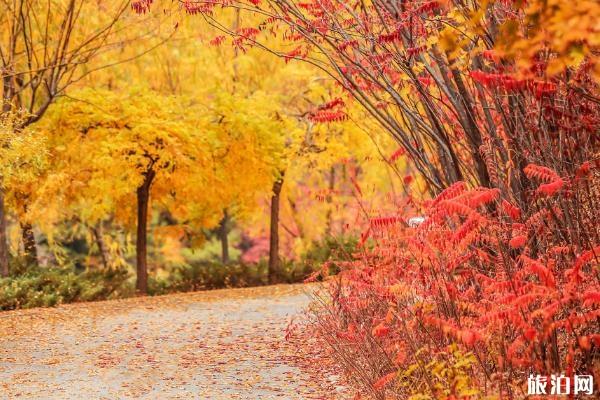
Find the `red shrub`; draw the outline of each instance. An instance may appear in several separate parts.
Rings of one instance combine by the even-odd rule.
[[[598,210],[578,202],[583,195],[599,200],[597,171],[571,196],[556,195],[550,202],[545,193],[533,194],[524,209],[515,206],[496,189],[468,189],[460,182],[448,188],[425,207],[424,221],[417,227],[407,226],[408,213],[372,220],[369,236],[372,246],[361,249],[356,260],[328,285],[331,302],[325,300],[314,316],[320,335],[335,351],[350,380],[362,391],[376,398],[403,398],[420,393],[436,398],[465,397],[465,393],[520,398],[526,393],[528,374],[593,374],[596,382],[600,379],[598,364],[600,357],[600,304],[598,228],[594,221]],[[563,179],[547,168],[529,166],[525,172],[532,179],[553,182]],[[579,232],[568,232],[570,223],[559,217],[574,207],[580,207]],[[437,368],[454,377],[443,384],[431,372]],[[527,223],[516,223],[523,216]]]

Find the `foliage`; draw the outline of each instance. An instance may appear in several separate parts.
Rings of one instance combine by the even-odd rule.
[[[562,1],[509,2],[505,1],[466,2],[451,1],[365,2],[275,0],[256,2],[232,1],[208,3],[198,8],[186,1],[190,14],[201,13],[216,24],[220,19],[211,13],[219,6],[247,10],[252,15],[265,15],[263,36],[250,30],[230,31],[233,45],[264,45],[285,58],[312,62],[338,78],[341,85],[395,138],[426,184],[433,199],[425,202],[410,193],[388,209],[390,214],[371,211],[371,222],[361,238],[364,246],[331,288],[331,299],[314,318],[358,388],[376,398],[405,398],[411,394],[401,388],[374,384],[414,364],[416,351],[425,347],[430,360],[449,351],[447,346],[455,342],[464,353],[472,350],[477,360],[469,378],[477,388],[486,388],[486,395],[522,397],[527,373],[598,374],[598,225],[598,123],[600,116],[597,73],[598,27],[596,3],[584,1],[573,7]],[[425,396],[439,396],[427,374],[412,378],[408,386],[420,388]],[[270,36],[282,31],[295,50],[285,53],[267,43]],[[313,118],[318,123],[339,122],[344,112],[335,106]]]
[[[268,283],[268,272],[265,262],[254,265],[236,264],[225,265],[215,262],[195,262],[197,263],[184,264],[173,267],[165,278],[158,278],[150,280],[149,291],[152,294],[163,294],[175,292],[182,292],[233,287],[261,286]]]
[[[377,243],[373,248],[365,248],[356,254],[356,260],[346,264],[337,284],[331,286],[332,303],[323,300],[324,309],[314,316],[322,334],[341,356],[348,371],[361,371],[350,375],[359,387],[377,397],[386,391],[388,398],[406,398],[411,392],[407,390],[417,387],[424,395],[436,398],[435,380],[423,372],[409,376],[407,385],[378,386],[373,384],[387,374],[410,371],[434,361],[438,355],[445,357],[448,344],[475,355],[470,380],[484,395],[521,396],[525,392],[528,370],[547,376],[560,370],[570,377],[574,374],[599,374],[598,365],[598,318],[600,311],[598,300],[599,242],[582,239],[597,237],[597,226],[592,223],[598,209],[578,205],[580,196],[596,196],[600,176],[595,166],[584,176],[560,177],[548,168],[530,165],[525,172],[538,183],[530,189],[529,206],[525,209],[516,206],[497,189],[471,188],[460,182],[447,189],[432,201],[422,204],[425,220],[415,228],[404,223],[415,210],[411,206],[401,210],[395,217],[373,217],[368,235]],[[582,229],[571,232],[566,214],[574,208],[579,209],[578,220]],[[569,191],[548,190],[545,181],[555,182],[560,178]]]
[[[400,372],[397,381],[389,380],[384,384],[397,385],[402,385],[407,392],[410,400],[423,400],[437,398],[457,398],[462,399],[475,397],[481,392],[478,388],[474,387],[471,376],[471,367],[477,360],[472,353],[462,353],[456,345],[450,345],[448,350],[433,357],[425,356],[429,349],[425,348],[418,350],[415,355],[416,362]],[[412,385],[419,380],[430,382],[435,397],[423,395],[423,388]],[[383,387],[384,381],[379,380],[379,386]]]
[[[287,59],[304,60],[330,73],[379,124],[402,146],[433,195],[460,179],[490,187],[522,180],[518,173],[524,165],[510,155],[520,138],[533,130],[531,121],[557,117],[544,114],[546,109],[533,107],[540,97],[585,98],[597,101],[597,89],[590,80],[599,37],[593,15],[586,12],[595,5],[585,1],[575,11],[564,2],[524,2],[490,1],[469,3],[450,1],[408,1],[397,7],[387,2],[308,1],[299,3],[289,0],[258,1],[216,1],[200,6],[193,1],[183,3],[190,14],[201,13],[217,26],[221,21],[215,10],[220,7],[241,9],[249,14],[248,26],[236,31],[228,30],[234,46],[263,46]],[[514,48],[515,57],[527,63],[534,57],[536,61],[528,74],[507,55],[503,59],[501,49],[495,47],[512,41],[506,30],[520,37],[518,47],[533,52],[524,57]],[[570,28],[568,36],[550,29],[550,39],[556,39],[548,46],[546,23],[540,16],[548,13],[554,16],[552,29],[561,25],[561,14],[575,25],[581,19],[580,30]],[[269,41],[281,31],[292,51],[287,53]],[[574,62],[562,62],[562,56],[579,42],[581,51]],[[507,166],[496,175],[488,176],[487,166],[492,162]],[[332,122],[343,110],[327,111]],[[510,115],[517,111],[520,116],[513,124]],[[486,149],[494,142],[494,154]],[[531,30],[531,19],[537,23]],[[538,119],[530,119],[536,112]]]
[[[77,274],[72,268],[29,268],[25,273],[10,277],[0,279],[0,310],[9,310],[21,308],[44,307],[54,306],[65,303],[111,299],[124,297],[133,294],[133,289],[128,280],[130,274],[124,269],[91,270]]]
[[[83,221],[94,224],[114,209],[119,220],[126,223],[133,220],[135,205],[134,196],[137,188],[141,185],[147,170],[155,170],[157,175],[152,187],[153,198],[160,203],[168,204],[181,190],[185,196],[189,190],[178,185],[181,181],[195,180],[199,183],[206,181],[207,177],[200,174],[209,168],[210,156],[206,143],[207,133],[193,128],[195,122],[181,118],[175,111],[188,105],[173,97],[159,97],[142,89],[133,91],[124,98],[112,92],[88,90],[78,93],[79,100],[62,102],[52,109],[45,126],[37,126],[47,137],[52,160],[45,180],[32,195],[31,215],[42,219],[43,214],[65,218],[74,206]],[[47,198],[56,200],[48,205]],[[55,213],[49,212],[54,205]]]
[[[232,287],[262,286],[269,283],[267,260],[263,258],[257,262],[249,264],[242,262],[225,265],[217,261],[191,260],[187,262],[171,265],[162,278],[160,277],[151,280],[149,290],[151,294],[160,294]],[[335,238],[329,237],[320,242],[313,243],[310,250],[300,256],[298,260],[288,260],[284,259],[280,266],[277,278],[279,282],[290,283],[302,282],[307,279],[313,279],[319,276],[328,276],[339,271],[335,263],[350,258],[350,252],[356,244],[356,239],[351,237]],[[327,270],[323,271],[323,262],[328,262]]]
[[[26,117],[23,113],[7,112],[0,115],[0,156],[2,160],[0,167],[0,178],[4,187],[13,189],[12,193],[7,196],[12,199],[14,210],[22,218],[26,211],[25,203],[28,193],[36,186],[48,163],[46,140],[31,129],[18,131],[14,126],[20,124]]]
[[[90,265],[89,249],[84,249],[89,253],[83,254],[74,247],[64,255],[69,265],[48,268],[26,265],[23,257],[11,259],[10,267],[11,275],[0,282],[0,309],[5,310],[38,307],[47,307],[74,302],[103,300],[130,297],[134,295],[130,269],[127,264],[106,268]],[[230,264],[222,264],[217,257],[204,254],[207,249],[203,246],[203,254],[193,255],[183,251],[184,257],[180,262],[161,258],[157,254],[152,264],[160,264],[161,268],[156,275],[149,279],[149,294],[153,295],[225,288],[263,286],[269,283],[267,262],[264,258],[255,263],[234,262]],[[283,260],[278,275],[278,281],[285,283],[293,283],[302,282],[316,273],[325,276],[338,271],[334,267],[339,260],[347,260],[350,250],[356,243],[356,239],[348,238],[327,238],[321,243],[314,243],[310,251],[295,260]],[[322,271],[322,264],[326,260],[333,266],[326,271]],[[72,239],[84,242],[82,238]]]
[[[47,1],[27,0],[0,3],[0,46],[2,73],[2,117],[7,113],[25,111],[23,118],[15,122],[14,127],[19,130],[42,118],[49,106],[71,86],[98,70],[113,65],[117,65],[136,56],[124,57],[119,48],[144,36],[147,42],[137,47],[137,55],[143,53],[168,37],[169,33],[163,34],[157,31],[158,26],[153,19],[133,18],[128,12],[129,0],[100,0],[96,2],[81,0],[51,0]]]
[[[390,186],[388,175],[397,173],[399,165],[391,166],[379,146],[389,147],[390,139],[368,126],[373,122],[353,106],[332,79],[306,64],[291,63],[239,42],[237,47],[218,46],[212,39],[219,31],[216,27],[197,31],[195,21],[182,17],[176,4],[157,4],[158,11],[141,17],[124,13],[121,0],[101,1],[102,13],[94,14],[87,25],[80,25],[81,12],[87,12],[88,3],[70,9],[79,2],[51,2],[56,14],[49,13],[49,32],[31,26],[31,40],[45,40],[51,54],[56,44],[52,32],[59,32],[62,13],[76,13],[67,49],[108,23],[113,25],[101,36],[111,39],[106,43],[88,43],[89,48],[77,49],[94,53],[83,61],[73,48],[76,65],[50,66],[61,71],[46,82],[61,82],[57,90],[46,94],[44,86],[24,86],[23,96],[10,107],[27,109],[17,123],[3,124],[0,173],[3,180],[12,253],[40,249],[39,262],[45,265],[66,265],[76,256],[66,252],[60,242],[66,231],[84,230],[88,249],[107,264],[125,265],[130,261],[137,190],[151,177],[149,221],[151,267],[160,275],[171,259],[181,261],[187,252],[202,247],[204,236],[227,213],[231,227],[241,229],[254,237],[267,237],[269,206],[263,199],[269,199],[274,181],[285,175],[281,198],[282,256],[298,261],[311,244],[329,235],[355,234],[357,228],[348,224],[362,211],[350,206],[354,198],[354,181],[362,183],[374,192]],[[228,25],[243,29],[239,13],[223,9],[219,14]],[[44,4],[25,2],[27,19],[45,11]],[[22,72],[36,81],[44,79],[45,70]],[[31,97],[37,98],[32,111],[25,107]],[[12,69],[24,69],[26,65],[15,59]],[[13,111],[3,113],[3,121],[8,121]],[[308,221],[300,217],[309,211],[313,217]],[[21,24],[6,14],[7,23]],[[42,60],[37,48],[30,56]],[[166,45],[155,47],[167,38]],[[117,63],[119,68],[104,68]]]
[[[349,235],[348,236],[336,237],[329,236],[320,241],[314,242],[306,252],[302,255],[301,259],[309,268],[317,273],[307,279],[311,279],[322,276],[336,275],[340,269],[338,262],[346,262],[351,260],[358,241],[356,237]]]
[[[600,60],[598,56],[598,50],[600,46],[600,29],[596,20],[600,12],[600,4],[592,0],[579,1],[575,3],[562,0],[534,1],[523,2],[524,23],[516,29],[515,19],[509,19],[500,26],[502,40],[498,44],[499,53],[516,62],[522,73],[526,74],[542,62],[546,64],[547,71],[550,76],[558,74],[568,68],[576,67],[583,62],[587,63],[592,78],[600,83]],[[540,60],[539,54],[548,54],[547,58]]]

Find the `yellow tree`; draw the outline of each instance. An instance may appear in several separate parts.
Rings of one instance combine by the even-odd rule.
[[[66,218],[68,213],[75,213],[92,225],[110,213],[115,213],[117,220],[130,225],[132,220],[136,221],[136,251],[137,289],[142,293],[147,292],[147,221],[152,208],[166,210],[179,222],[194,230],[213,226],[219,221],[223,208],[229,208],[240,216],[251,213],[256,206],[255,197],[269,188],[280,161],[283,132],[293,129],[286,120],[273,118],[270,97],[260,93],[242,98],[226,93],[217,94],[208,105],[201,105],[183,96],[167,96],[153,91],[141,89],[126,93],[87,89],[73,94],[77,99],[58,103],[37,128],[45,133],[51,160],[41,186],[36,189],[19,187],[33,199],[27,218],[41,221],[49,215],[54,217],[54,221]],[[47,199],[55,199],[52,212]]]
[[[281,246],[286,255],[292,257],[305,253],[315,243],[329,237],[334,241],[346,235],[355,235],[362,227],[354,224],[358,216],[376,216],[387,210],[393,209],[396,196],[411,180],[409,168],[394,142],[378,125],[353,103],[341,95],[343,94],[326,80],[316,79],[305,85],[304,103],[298,105],[298,114],[302,110],[309,110],[300,115],[301,136],[286,148],[282,167],[285,172],[285,180],[281,180],[282,184],[262,213],[255,214],[253,234],[261,235],[267,230],[271,239],[279,236],[278,226],[283,228],[285,233],[281,238]],[[271,222],[266,228],[262,222],[268,215]],[[274,200],[281,203],[274,209]],[[271,240],[270,249],[272,254],[274,245]]]
[[[137,213],[131,206],[147,197],[147,214],[154,206],[168,209],[176,222],[196,228],[215,226],[227,209],[229,218],[245,221],[260,210],[258,198],[268,197],[270,201],[271,272],[276,271],[279,258],[279,208],[285,173],[290,194],[297,180],[302,178],[302,168],[329,168],[341,158],[362,159],[368,138],[337,110],[324,103],[335,91],[332,82],[302,63],[287,63],[255,48],[244,52],[234,47],[213,45],[214,32],[197,33],[182,20],[171,42],[144,57],[134,58],[139,50],[135,43],[125,43],[121,48],[120,58],[134,60],[115,69],[104,70],[82,80],[77,85],[98,87],[98,91],[86,90],[72,93],[72,97],[82,102],[67,101],[56,107],[46,122],[42,119],[40,127],[47,135],[48,152],[52,155],[44,186],[36,191],[24,186],[20,191],[31,197],[29,210],[20,218],[25,221],[46,221],[46,231],[52,230],[51,222],[67,217],[63,212],[76,213],[91,224],[114,213],[121,222],[129,221]],[[165,168],[145,170],[152,159],[129,155],[126,162],[138,160],[132,176],[124,172],[130,164],[112,160],[123,156],[125,145],[132,146],[128,122],[145,121],[148,132],[161,130],[166,120],[190,123],[203,133],[202,149],[208,151],[210,166],[196,164],[199,170],[178,168],[172,171]],[[105,55],[99,55],[89,66],[95,68],[109,62]],[[42,201],[56,198],[56,212],[52,213]],[[145,248],[145,228],[138,235],[138,249]],[[127,87],[145,85],[153,89],[132,92]],[[160,185],[171,180],[170,193],[163,192]],[[140,256],[137,263],[140,270],[146,270],[144,256]],[[82,129],[96,134],[76,136]],[[192,141],[196,136],[189,134],[184,139]],[[109,140],[111,134],[124,140]],[[147,216],[139,216],[138,221],[147,221]],[[340,120],[325,123],[332,116]],[[62,200],[70,207],[58,207]],[[234,13],[229,23],[235,24]],[[73,134],[63,136],[67,130]]]
[[[516,63],[519,68],[520,72],[531,76],[536,64],[540,62],[540,55],[553,54],[547,60],[547,75],[554,77],[568,69],[576,69],[585,61],[590,72],[590,77],[600,83],[600,24],[598,20],[600,13],[600,3],[595,0],[582,0],[575,2],[564,0],[554,0],[546,1],[536,0],[523,3],[524,22],[521,27],[514,18],[505,21],[499,26],[500,36],[496,46],[499,54]],[[586,96],[593,96],[597,99],[599,93],[590,93],[578,87],[580,93]]]
[[[0,180],[4,188],[9,188],[8,197],[13,202],[19,221],[25,221],[24,214],[25,207],[23,207],[24,193],[28,193],[37,185],[39,177],[46,170],[47,162],[46,144],[44,138],[37,135],[31,129],[15,130],[15,125],[19,124],[25,118],[22,114],[9,112],[0,115],[0,161]],[[6,218],[3,214],[4,208],[0,206],[0,225],[1,232],[6,232]],[[4,260],[8,260],[8,248],[6,240],[0,247],[0,252],[5,252],[2,256]],[[2,262],[0,265],[2,277],[9,274],[8,262]]]
[[[147,57],[137,59],[114,74],[106,75],[104,84],[111,87],[117,87],[138,82],[142,80],[159,92],[182,94],[192,96],[205,104],[214,121],[223,120],[216,126],[224,148],[228,148],[231,138],[243,137],[250,127],[249,121],[260,122],[264,127],[259,139],[263,147],[270,148],[271,158],[279,159],[278,165],[267,172],[260,168],[250,168],[240,175],[238,163],[231,163],[231,169],[222,169],[229,172],[231,185],[242,189],[246,183],[269,180],[268,188],[258,184],[271,199],[271,271],[276,270],[278,261],[278,206],[287,156],[296,150],[294,143],[304,143],[305,125],[301,120],[314,106],[308,98],[317,94],[309,95],[307,87],[324,80],[315,70],[304,64],[290,63],[258,49],[245,49],[241,42],[234,46],[220,46],[220,40],[214,40],[219,31],[210,28],[199,31],[193,21],[185,18],[178,21],[178,30],[169,45],[159,48]],[[224,201],[222,218],[219,233],[222,243],[222,258],[225,263],[228,259],[227,222],[232,219],[243,219],[249,215],[249,204],[255,211],[257,202],[252,190],[239,190],[232,202]],[[226,12],[222,14],[227,24],[235,28],[239,23],[235,12]],[[233,151],[223,162],[236,159]],[[247,114],[241,113],[241,109],[251,111]]]
[[[78,100],[65,101],[57,104],[50,112],[46,121],[39,129],[44,129],[52,158],[44,183],[30,195],[34,198],[28,218],[39,218],[48,213],[48,199],[56,199],[54,207],[65,210],[77,210],[85,221],[95,222],[111,211],[126,224],[136,220],[136,247],[137,291],[147,293],[147,223],[151,200],[166,208],[193,198],[194,202],[203,201],[203,213],[196,212],[193,216],[200,225],[211,217],[212,196],[201,195],[202,190],[214,184],[210,144],[212,132],[202,129],[196,116],[200,114],[195,105],[180,98],[161,96],[147,90],[139,89],[126,94],[92,90],[77,92]],[[171,207],[181,213],[187,209]],[[66,216],[56,212],[57,219]]]
[[[156,24],[149,24],[144,18],[132,19],[128,12],[131,3],[126,0],[103,0],[94,2],[82,0],[18,0],[0,2],[0,72],[2,80],[2,114],[25,112],[12,129],[19,131],[41,118],[54,100],[65,93],[68,88],[95,70],[124,61],[115,51],[125,43],[144,37],[148,41],[141,48],[152,48],[155,44],[155,35],[149,35],[156,30]],[[0,192],[0,262],[2,272],[7,270],[8,255],[4,203],[5,187]],[[24,221],[23,226],[24,247],[30,262],[34,262],[36,257],[35,239],[30,224]],[[110,61],[87,68],[83,68],[101,54],[112,54]],[[139,48],[138,55],[145,51]]]
[[[251,135],[261,132],[259,141],[265,149],[290,138],[294,129],[270,129],[275,125],[285,124],[286,114],[281,102],[283,93],[292,98],[302,91],[302,84],[297,85],[289,94],[290,87],[286,82],[296,75],[297,68],[256,49],[246,52],[223,46],[216,46],[212,40],[217,33],[214,29],[197,29],[189,20],[167,10],[166,13],[148,14],[158,23],[166,19],[169,26],[179,26],[168,45],[157,48],[146,56],[137,58],[117,69],[106,70],[84,80],[81,84],[120,90],[132,85],[143,83],[159,93],[191,96],[204,105],[207,117],[211,118],[220,137],[221,149],[228,149],[242,142],[249,128],[248,121],[262,121],[263,129],[252,129]],[[240,190],[241,196],[233,196],[234,203],[224,202],[219,232],[222,243],[222,259],[226,262],[228,258],[228,246],[227,232],[230,221],[243,219],[250,214],[249,204],[256,204],[255,198],[249,201],[254,190]],[[276,174],[269,172],[265,175],[264,168],[250,167],[240,180],[238,174],[230,174],[229,185],[241,188],[252,182],[275,179]],[[122,57],[133,56],[137,50],[135,42],[123,47]],[[235,159],[240,152],[224,150],[222,154],[228,154],[221,162]],[[235,13],[227,13],[226,18],[232,26],[237,23]],[[281,151],[272,149],[271,154],[280,156]],[[101,57],[95,62],[102,64],[108,61]],[[248,110],[249,114],[240,113],[241,109]],[[257,184],[268,193],[271,183],[269,189]],[[237,166],[232,162],[233,172]]]

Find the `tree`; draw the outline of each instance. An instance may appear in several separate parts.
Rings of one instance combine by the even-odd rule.
[[[521,171],[528,161],[510,157],[517,147],[532,146],[530,123],[536,119],[527,112],[538,97],[557,95],[555,88],[558,83],[584,94],[593,102],[597,100],[597,91],[564,69],[590,68],[597,71],[597,33],[593,19],[582,17],[597,8],[593,1],[580,2],[575,10],[560,1],[515,3],[492,1],[465,5],[461,2],[410,1],[399,4],[383,1],[368,3],[275,0],[262,2],[228,1],[201,5],[192,1],[182,2],[190,14],[201,14],[210,22],[233,37],[234,45],[264,47],[284,58],[302,60],[318,66],[333,76],[404,148],[434,194],[461,178],[485,186],[510,183],[511,191],[526,188],[528,183]],[[222,24],[215,6],[245,10],[251,16],[244,22],[249,25],[234,31]],[[581,28],[570,35],[562,35],[561,18],[581,17]],[[514,164],[516,168],[507,168],[504,176],[488,176],[489,163]],[[551,35],[557,39],[548,48],[542,29],[542,15],[552,20]],[[271,40],[272,35],[282,31],[292,47],[291,51]],[[522,53],[527,48],[530,53],[519,59],[527,62],[516,64],[514,56]],[[486,150],[490,142],[496,143],[494,155]],[[523,69],[524,64],[531,66],[532,59],[538,59],[535,68]],[[512,18],[522,12],[528,17],[523,19]],[[584,45],[578,40],[589,31]],[[515,35],[523,40],[514,41]]]
[[[128,37],[123,34],[121,23],[129,6],[129,1],[117,0],[97,3],[81,0],[20,0],[1,2],[0,7],[0,24],[4,27],[0,36],[0,60],[2,64],[2,114],[22,112],[24,116],[13,128],[18,132],[41,118],[55,99],[65,93],[66,89],[97,69],[122,62],[119,57],[102,66],[97,65],[92,68],[83,68],[99,55],[113,49],[124,42],[146,36],[155,26],[148,26]],[[24,246],[29,262],[36,262],[36,245],[30,221],[22,220]],[[8,253],[5,230],[0,235],[0,265],[6,270]],[[6,226],[4,201],[0,201],[0,231]],[[22,204],[26,209],[28,202],[25,198]],[[17,212],[24,214],[28,210],[24,209]],[[120,41],[114,39],[118,32]],[[102,12],[98,13],[98,6],[102,7]],[[4,200],[5,192],[0,198]],[[155,40],[148,38],[151,43]]]
[[[181,20],[170,47],[164,45],[145,57],[136,58],[139,46],[126,40],[120,48],[120,58],[133,60],[117,69],[103,70],[80,80],[76,86],[87,85],[98,90],[70,90],[69,99],[49,108],[50,116],[42,118],[28,132],[41,132],[45,142],[42,147],[49,156],[47,165],[37,172],[41,187],[32,188],[16,180],[11,181],[8,203],[18,208],[17,193],[27,196],[27,209],[19,213],[19,219],[33,221],[51,238],[57,222],[72,220],[86,225],[87,231],[107,220],[126,225],[130,232],[137,231],[139,283],[143,284],[146,268],[146,230],[153,231],[153,211],[170,217],[157,224],[181,225],[190,236],[196,236],[202,228],[214,228],[221,219],[221,238],[226,240],[227,225],[248,223],[260,208],[260,199],[269,198],[281,190],[273,204],[271,225],[278,231],[280,208],[285,215],[289,202],[286,197],[295,190],[296,178],[302,178],[302,169],[314,168],[315,155],[321,154],[327,168],[350,154],[361,155],[374,150],[372,146],[365,147],[366,134],[357,141],[338,140],[352,130],[351,125],[338,126],[336,122],[344,122],[346,113],[337,102],[330,104],[333,82],[315,73],[315,69],[300,63],[287,63],[257,49],[242,49],[212,44],[213,32],[194,33],[193,24]],[[173,171],[160,167],[162,162],[151,155],[138,161],[134,175],[124,174],[133,164],[114,163],[113,158],[122,158],[129,147],[136,148],[130,127],[141,129],[135,121],[145,121],[149,127],[155,116],[157,129],[161,129],[167,119],[193,125],[207,135],[203,144],[210,160],[210,166],[196,166],[202,170],[191,174],[186,186],[181,167]],[[110,52],[98,55],[88,66],[92,69],[110,62]],[[163,182],[172,177],[175,196],[163,193]],[[278,246],[273,246],[271,261],[279,261]],[[103,254],[100,233],[95,235],[99,251]],[[199,176],[209,180],[199,185],[191,185]],[[147,107],[134,101],[135,95],[148,102]],[[284,175],[291,178],[284,186],[277,181]],[[157,143],[148,142],[145,146],[156,152]],[[135,149],[129,161],[139,158]],[[147,18],[162,18],[161,12]],[[130,87],[151,87],[133,91]],[[275,245],[278,234],[270,236]],[[144,133],[149,140],[155,133]]]
[[[257,209],[257,198],[273,189],[272,195],[271,232],[270,238],[271,250],[269,261],[269,279],[273,282],[276,278],[277,265],[279,258],[277,243],[278,231],[278,208],[279,194],[283,180],[276,175],[286,163],[287,151],[286,140],[297,141],[301,130],[294,118],[279,115],[281,104],[276,97],[260,92],[245,95],[224,93],[213,102],[212,109],[218,122],[215,126],[217,130],[217,137],[224,143],[217,155],[221,164],[220,175],[227,184],[227,191],[220,194],[223,204],[227,205],[227,217],[231,211],[240,219],[244,219]],[[252,155],[248,153],[248,145],[256,140],[260,151]],[[239,173],[244,170],[248,173]]]
[[[260,146],[271,152],[263,161],[271,163],[264,169],[262,160],[251,167],[249,176],[236,173],[228,174],[227,179],[234,195],[224,203],[223,215],[217,234],[221,241],[222,261],[228,261],[228,230],[237,221],[243,221],[256,207],[256,197],[258,192],[268,193],[276,178],[284,155],[284,142],[288,144],[301,139],[294,121],[290,114],[290,106],[299,100],[305,82],[311,77],[304,66],[292,66],[268,54],[252,49],[248,52],[216,45],[212,40],[217,31],[203,30],[199,36],[193,26],[185,20],[179,20],[178,30],[173,39],[174,46],[165,46],[152,53],[152,58],[140,58],[128,65],[116,82],[113,74],[106,78],[111,87],[127,82],[129,84],[148,79],[151,86],[162,93],[194,95],[209,104],[208,117],[217,122],[218,136],[223,139],[219,158],[226,163],[244,152],[242,148],[237,149],[237,143],[247,146],[246,140],[258,139]],[[238,23],[236,13],[228,13],[224,17],[229,25],[234,26]],[[237,159],[235,163],[228,164],[232,172],[239,171],[241,160]],[[255,121],[270,129],[266,130],[258,126]],[[253,107],[262,107],[258,113]]]
[[[178,29],[170,45],[161,47],[147,57],[139,58],[120,69],[117,73],[103,76],[100,82],[113,90],[118,87],[145,82],[160,93],[192,95],[211,105],[210,118],[216,121],[235,121],[239,109],[263,108],[262,115],[251,117],[275,128],[261,135],[261,141],[271,148],[271,159],[277,159],[268,167],[271,175],[260,173],[261,179],[262,196],[271,199],[278,178],[292,165],[310,165],[299,160],[311,158],[311,154],[322,151],[322,147],[314,145],[310,126],[316,123],[308,120],[309,113],[325,103],[332,92],[339,94],[339,90],[332,90],[336,82],[308,64],[289,62],[256,48],[249,47],[241,40],[234,46],[225,46],[219,30],[204,26],[199,34],[194,19],[182,18],[177,21]],[[227,226],[248,224],[249,216],[257,210],[255,192],[251,187],[238,192],[223,214],[218,235],[221,241],[221,260],[226,259]],[[219,13],[223,25],[244,30],[238,12],[226,11]],[[363,133],[359,143],[344,142],[344,146],[335,146],[339,153],[328,152],[326,158],[336,159],[347,153],[345,146],[357,150],[364,145],[367,136]],[[248,129],[247,122],[235,126],[231,123],[224,124],[218,136],[230,137]],[[319,132],[327,137],[327,110],[323,109],[317,117],[324,126]],[[271,119],[285,121],[286,128],[277,127],[263,117],[269,113]],[[285,186],[289,186],[291,192],[297,181],[293,177]],[[328,148],[334,148],[334,137],[339,132],[333,132]],[[229,182],[237,182],[240,174],[232,174]],[[272,251],[271,261],[279,259],[278,251]],[[344,113],[336,108],[335,113],[343,117]],[[285,192],[282,207],[286,213]],[[241,208],[237,203],[241,195],[243,199]],[[278,38],[270,42],[279,43],[285,42]],[[229,166],[235,171],[240,169],[233,164]],[[243,181],[234,186],[245,187]],[[253,21],[257,23],[262,19],[257,18]],[[369,143],[367,149],[374,150]],[[275,235],[270,235],[271,239],[275,241]]]
[[[16,131],[15,126],[21,123],[25,117],[22,113],[6,112],[0,116],[0,160],[0,179],[3,186],[2,195],[4,204],[10,204],[12,209],[16,211],[17,216],[20,221],[26,221],[24,201],[28,198],[27,194],[35,189],[40,175],[45,169],[48,162],[47,155],[45,151],[46,144],[43,138],[37,136],[35,132],[27,128]],[[3,243],[0,247],[0,252],[6,252],[1,256],[6,257],[1,265],[2,276],[7,276],[9,272],[8,263],[9,252],[6,239],[6,215],[1,215],[4,219],[0,221],[0,229],[0,239]]]
[[[140,89],[123,96],[113,92],[88,90],[76,92],[81,101],[65,101],[56,105],[43,128],[51,145],[54,164],[49,167],[44,185],[34,195],[33,214],[47,212],[49,205],[41,205],[40,200],[50,197],[61,199],[53,206],[67,210],[75,208],[85,221],[93,225],[113,209],[121,221],[129,225],[135,214],[137,289],[140,293],[147,293],[147,224],[153,201],[174,212],[185,215],[186,211],[179,203],[207,201],[203,205],[209,207],[203,214],[187,215],[190,219],[210,218],[214,208],[210,198],[200,195],[202,187],[210,186],[209,182],[213,182],[211,163],[210,133],[199,129],[194,105],[175,97],[159,96],[151,91]],[[190,113],[187,118],[178,112],[185,107]],[[191,189],[189,182],[195,183]]]
[[[269,253],[268,274],[270,283],[275,283],[279,270],[280,261],[279,242],[279,220],[280,200],[281,192],[284,181],[284,172],[282,172],[280,177],[276,179],[273,184],[271,197],[270,212],[271,210],[270,219]]]
[[[302,124],[304,131],[302,140],[294,143],[287,151],[285,170],[286,184],[282,186],[279,224],[284,230],[279,244],[287,256],[296,256],[309,252],[315,243],[321,243],[326,239],[337,241],[358,234],[362,228],[360,217],[377,216],[392,203],[396,201],[399,189],[410,187],[409,180],[403,181],[411,167],[395,144],[366,113],[346,98],[341,91],[328,81],[316,80],[307,85],[305,101],[298,109],[303,111]],[[416,196],[423,181],[416,178],[414,187]],[[335,180],[330,179],[334,170]],[[266,209],[265,214],[270,215],[271,211]]]
[[[228,225],[230,220],[229,217],[228,210],[224,208],[223,213],[223,217],[219,223],[218,232],[219,238],[221,242],[221,260],[223,264],[228,264],[230,261],[229,251],[228,234],[229,229]]]
[[[220,220],[224,207],[240,217],[256,209],[256,198],[270,187],[282,153],[282,132],[294,132],[293,121],[274,117],[272,98],[260,92],[248,96],[232,95],[228,92],[216,93],[208,107],[199,104],[185,96],[167,96],[143,88],[124,94],[101,90],[89,89],[73,93],[76,100],[60,102],[54,106],[47,117],[35,127],[45,133],[52,163],[45,170],[44,184],[38,189],[26,191],[32,200],[28,217],[43,220],[45,215],[53,215],[57,221],[73,212],[92,227],[108,214],[115,212],[117,220],[132,226],[133,215],[137,215],[136,228],[137,289],[144,294],[147,289],[147,222],[152,209],[167,210],[174,220],[191,230],[213,227]],[[57,200],[48,205],[48,198]]]

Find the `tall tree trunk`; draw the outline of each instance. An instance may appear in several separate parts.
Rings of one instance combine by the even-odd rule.
[[[109,268],[111,264],[110,259],[110,255],[106,247],[106,243],[104,242],[103,233],[103,226],[101,221],[97,226],[92,228],[92,232],[94,236],[102,262],[104,268]]]
[[[9,272],[9,252],[8,247],[6,230],[7,228],[5,211],[4,210],[4,193],[2,189],[0,189],[0,275],[4,277],[8,276]]]
[[[35,237],[32,226],[29,222],[25,222],[20,224],[21,226],[22,238],[25,256],[26,263],[28,266],[38,264],[37,249]]]
[[[228,233],[228,229],[227,224],[228,226],[229,217],[227,209],[224,209],[223,217],[220,223],[219,230],[218,234],[221,242],[222,255],[221,259],[223,264],[228,264],[230,260],[229,256]]]
[[[0,184],[0,274],[4,277],[8,276],[9,272],[9,253],[7,237],[7,227],[5,210],[4,205],[4,191]],[[4,76],[2,84],[3,89],[2,94],[2,115],[9,113],[11,109],[12,89],[11,78],[8,76]]]
[[[275,283],[277,279],[279,271],[279,221],[280,199],[280,195],[283,185],[284,173],[281,171],[281,176],[274,182],[272,190],[271,204],[270,227],[269,252],[269,263],[268,267],[269,283]]]
[[[147,223],[150,194],[150,189],[155,173],[151,166],[146,172],[144,182],[137,190],[137,227],[136,250],[136,289],[139,294],[147,294],[148,286],[147,255]]]

